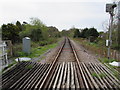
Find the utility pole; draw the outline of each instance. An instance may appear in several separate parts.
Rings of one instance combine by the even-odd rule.
[[[120,0],[118,3],[118,45],[120,51]],[[120,57],[120,56],[119,55],[119,57]]]
[[[116,6],[116,4],[112,3],[114,4],[106,4],[106,13],[107,11],[110,15],[110,21],[109,34],[108,47],[108,59],[110,59],[110,54],[111,52],[110,51],[112,43],[112,36],[113,24],[114,10],[114,9]]]

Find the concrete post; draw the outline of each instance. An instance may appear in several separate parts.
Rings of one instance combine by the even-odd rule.
[[[25,37],[24,39],[23,37],[23,52],[30,54],[30,52],[31,40],[29,37]]]

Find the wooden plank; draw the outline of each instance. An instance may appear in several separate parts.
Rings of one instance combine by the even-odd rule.
[[[99,83],[101,88],[103,89],[106,88],[107,90],[107,88],[104,82],[98,74],[99,74],[99,71],[98,70],[93,63],[89,63],[92,68],[97,75],[99,80],[98,79],[98,83]],[[100,79],[100,83],[99,81]]]
[[[51,66],[50,64],[50,66],[42,69],[40,75],[38,73],[39,76],[37,78],[36,83],[33,83],[31,87],[32,90],[33,86],[35,88],[40,88],[38,86],[42,84],[40,84],[42,80],[46,77],[46,75],[48,72]],[[39,81],[38,82],[38,80],[39,80]]]
[[[75,79],[74,74],[73,67],[73,63],[71,61],[70,65],[71,63],[71,86],[69,86],[73,89],[75,89],[75,84],[74,77]]]
[[[75,65],[75,66],[77,73],[79,84],[80,88],[85,88],[84,79],[83,80],[84,75],[83,77],[78,66],[78,64]],[[82,73],[83,73],[83,72],[82,71]]]
[[[57,87],[57,89],[60,89],[63,77],[64,71],[65,62],[63,62],[62,66],[62,70],[60,76]]]
[[[84,67],[90,78],[96,89],[97,88],[98,89],[99,88],[97,84],[89,72],[84,63],[82,63]]]
[[[91,88],[94,89],[94,86],[90,79],[90,78],[87,72],[81,62],[81,67],[83,70],[84,75],[86,79],[87,83],[89,86],[88,90],[89,89]]]
[[[52,88],[55,89],[57,87],[57,83],[61,72],[62,66],[63,65],[60,65],[57,75],[55,79],[55,81]]]
[[[68,66],[67,77],[66,88],[69,89],[70,87],[70,63],[68,61]]]
[[[55,66],[55,67],[53,71],[53,74],[51,74],[49,79],[46,83],[45,88],[49,88],[49,90],[52,86],[56,76],[59,68],[59,64],[58,64],[56,65]]]
[[[42,70],[46,69],[49,65],[45,64],[43,65],[39,65],[38,68],[35,69],[35,73],[34,71],[30,76],[29,74],[29,77],[26,81],[26,82],[23,87],[24,88],[30,88],[34,86],[34,82],[35,84],[39,78],[40,74],[41,72],[42,74]],[[24,82],[25,82],[25,81],[24,80]],[[21,86],[22,86],[22,85],[21,84]]]
[[[84,83],[86,88],[89,89],[89,86],[85,77],[84,71],[83,70],[79,62],[78,64],[79,68],[81,72],[81,74],[83,78]]]
[[[65,65],[65,69],[63,79],[61,87],[63,90],[65,87],[65,81],[67,77],[67,69],[68,67],[66,63]]]
[[[109,88],[113,88],[112,87],[108,81],[107,81],[105,77],[100,77],[105,81],[103,82],[107,84],[105,85]],[[99,75],[100,74],[104,72],[97,66],[95,65],[97,64],[94,64],[99,71]]]
[[[17,90],[17,88],[22,88],[22,85],[23,87],[26,82],[28,83],[27,79],[31,76],[29,75],[33,73],[30,72],[33,72],[36,67],[35,63],[32,68],[33,69],[31,69],[21,77],[17,80],[19,81],[17,81],[9,88],[11,88],[15,87],[13,88]],[[30,63],[30,65],[31,65],[31,64]]]
[[[78,64],[73,63],[73,69],[75,77],[75,86],[78,90],[80,88],[78,79],[79,79],[77,75],[77,72],[75,66],[76,65]]]
[[[112,78],[114,77],[110,77],[112,76],[104,70],[101,66],[97,66],[100,68],[101,68],[101,69],[105,74],[107,76],[107,80],[111,83],[111,85],[115,86],[113,85],[119,86],[119,84],[115,81],[116,80]]]

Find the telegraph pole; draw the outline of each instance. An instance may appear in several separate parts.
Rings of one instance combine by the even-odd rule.
[[[110,59],[110,51],[112,43],[112,36],[113,24],[114,10],[114,9],[116,6],[116,4],[112,3],[114,4],[106,4],[106,13],[107,11],[110,15],[110,21],[109,34],[108,47],[108,59]]]
[[[120,47],[120,0],[118,3],[118,43],[119,51],[120,49],[119,45]],[[120,56],[119,55],[119,57],[120,57]]]

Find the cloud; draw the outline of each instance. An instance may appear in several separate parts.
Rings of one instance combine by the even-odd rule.
[[[105,12],[105,2],[70,2],[37,2],[37,0],[36,0],[33,2],[32,2],[33,0],[28,1],[30,2],[15,2],[5,3],[5,1],[3,2],[1,8],[2,6],[2,14],[0,11],[2,18],[2,20],[0,22],[1,26],[4,23],[14,22],[18,20],[21,21],[28,21],[29,23],[29,18],[32,17],[37,17],[41,19],[46,25],[53,25],[59,28],[60,30],[65,28],[67,29],[73,26],[73,25],[79,27],[88,27],[95,26],[99,29],[101,29],[103,28],[99,26],[105,19],[109,19],[106,17],[108,17],[106,13]],[[10,0],[12,1],[14,0]]]
[[[8,0],[10,1],[6,0],[2,0],[2,2],[112,2],[112,0]]]

